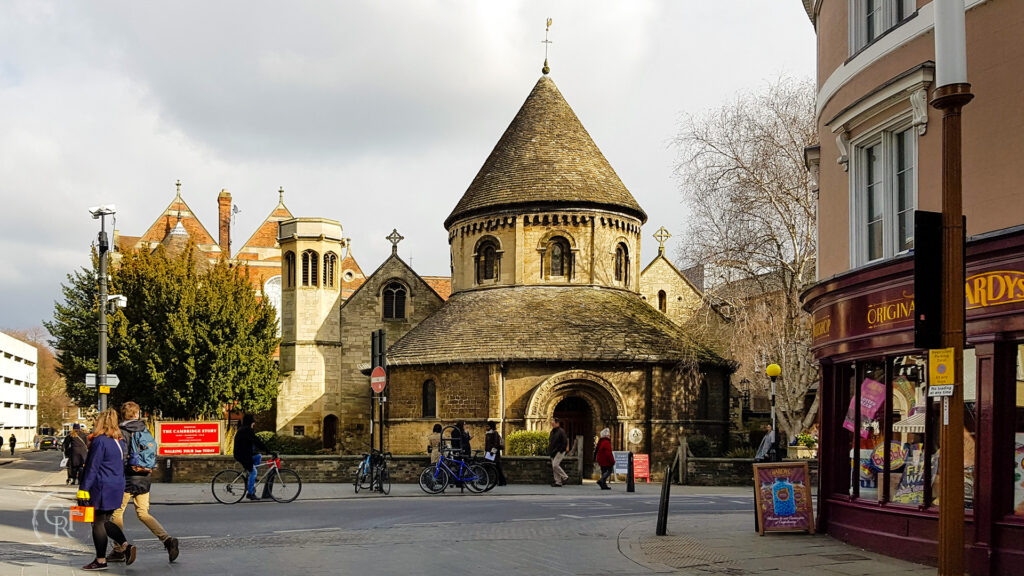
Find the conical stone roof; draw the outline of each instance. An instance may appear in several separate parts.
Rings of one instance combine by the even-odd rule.
[[[459,218],[506,208],[533,206],[540,208],[596,207],[610,209],[634,215],[644,222],[647,216],[617,175],[550,78],[542,76],[462,197],[445,222],[446,229]]]

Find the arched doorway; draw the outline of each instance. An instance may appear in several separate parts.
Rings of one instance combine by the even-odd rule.
[[[569,440],[571,447],[577,436],[582,436],[584,443],[577,449],[581,450],[584,461],[584,472],[592,469],[594,445],[593,415],[590,406],[583,398],[576,396],[567,396],[558,402],[554,409],[553,416],[559,420]]]
[[[337,441],[338,417],[334,415],[329,415],[324,418],[323,425],[323,442],[324,448],[332,450],[335,448]]]

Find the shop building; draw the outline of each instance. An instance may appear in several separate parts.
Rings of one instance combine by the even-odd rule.
[[[821,146],[805,151],[809,169],[816,174],[819,188],[819,283],[803,294],[804,308],[813,315],[813,351],[821,367],[820,485],[817,516],[819,529],[847,542],[909,560],[934,563],[937,559],[941,402],[927,396],[927,351],[914,347],[914,210],[941,210],[941,112],[928,105],[934,86],[934,5],[927,0],[803,0],[817,34],[818,72],[817,121]],[[1024,149],[1024,77],[1019,70],[1024,57],[1024,3],[993,0],[965,0],[969,79],[975,98],[963,111],[963,198],[967,227],[965,299],[967,344],[964,354],[964,451],[966,564],[971,574],[1024,575],[1024,197],[1024,164],[1015,159]]]
[[[37,364],[38,352],[34,346],[0,331],[0,433],[2,437],[4,451],[9,450],[8,440],[13,433],[19,448],[31,448],[37,425]]]

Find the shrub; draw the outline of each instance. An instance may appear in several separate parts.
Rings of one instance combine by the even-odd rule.
[[[808,432],[803,432],[797,436],[797,444],[809,448],[813,449],[817,442],[817,438],[812,434]]]
[[[506,441],[507,454],[513,456],[547,456],[548,433],[541,431],[517,431],[509,434]]]
[[[738,458],[751,459],[755,457],[756,453],[755,449],[751,447],[738,447],[730,450],[726,455],[729,458]]]
[[[706,436],[698,435],[689,436],[687,439],[687,443],[691,454],[695,457],[710,457],[712,454],[712,448],[711,441]]]
[[[264,442],[271,451],[279,454],[296,455],[310,455],[315,454],[322,447],[319,439],[299,436],[280,436],[268,431],[257,432],[257,437]]]

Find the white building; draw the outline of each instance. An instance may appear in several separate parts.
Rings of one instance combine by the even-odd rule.
[[[18,448],[30,448],[37,429],[37,349],[33,346],[4,333],[0,332],[0,430],[3,436],[3,450],[9,451],[9,439],[12,433],[17,437]]]

